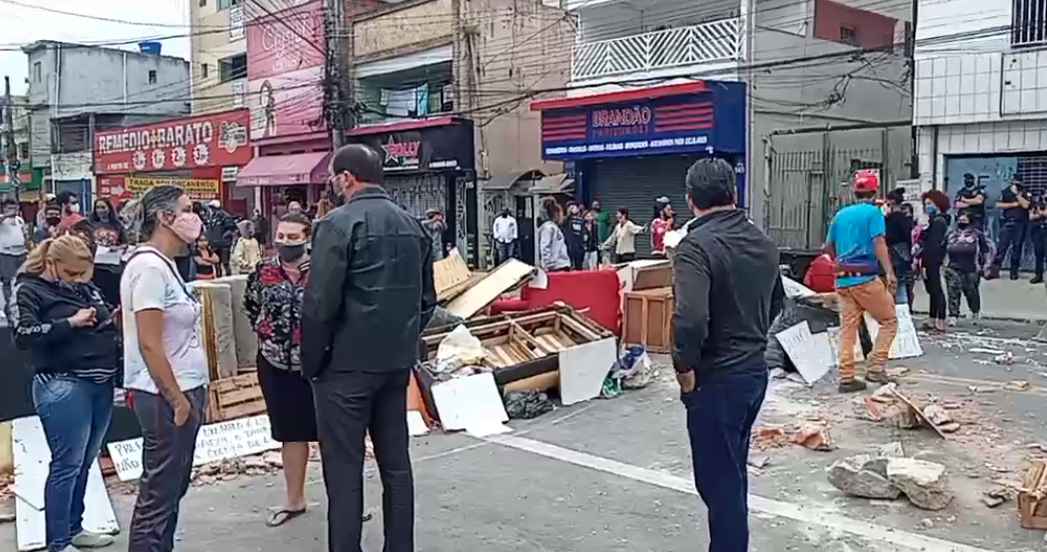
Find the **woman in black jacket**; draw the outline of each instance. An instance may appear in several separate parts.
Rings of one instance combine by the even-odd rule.
[[[32,383],[32,397],[51,451],[51,460],[44,490],[47,550],[58,551],[74,548],[97,548],[113,544],[112,536],[87,533],[81,527],[89,468],[98,455],[112,415],[113,396],[120,360],[117,330],[111,312],[97,287],[91,283],[94,257],[83,240],[72,234],[44,240],[30,253],[18,276],[15,297],[17,314],[14,331],[16,346],[29,352],[36,373]]]
[[[925,285],[929,298],[929,312],[931,320],[926,329],[940,331],[945,331],[947,327],[947,302],[942,280],[942,267],[946,257],[946,239],[950,222],[948,211],[950,202],[947,195],[938,190],[932,190],[923,194],[922,198],[926,212],[930,220],[927,228],[921,232],[918,255],[922,270]]]
[[[898,188],[886,194],[890,210],[885,219],[885,239],[891,261],[898,283],[895,299],[896,304],[907,304],[911,308],[913,299],[912,295],[914,278],[913,270],[912,243],[912,231],[915,223],[911,214],[906,208],[904,197],[905,188]]]

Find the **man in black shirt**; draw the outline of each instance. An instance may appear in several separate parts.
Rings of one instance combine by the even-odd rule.
[[[1000,234],[997,241],[997,250],[993,265],[992,272],[994,276],[999,273],[1009,251],[1010,253],[1010,279],[1016,281],[1019,277],[1019,271],[1024,243],[1028,227],[1030,199],[1020,178],[1015,175],[1009,187],[1003,190],[1000,198],[996,205],[1000,212]]]
[[[1034,277],[1029,281],[1035,285],[1043,282],[1044,267],[1047,250],[1047,197],[1041,192],[1032,197],[1030,208],[1030,240],[1034,249],[1035,264]]]
[[[572,270],[582,270],[584,262],[585,250],[585,238],[586,230],[584,218],[581,214],[581,210],[579,204],[572,201],[567,205],[568,215],[562,225],[562,230],[571,264]]]
[[[957,215],[966,214],[970,219],[972,226],[979,230],[984,231],[985,215],[985,204],[986,196],[984,188],[976,183],[974,175],[970,173],[966,173],[963,177],[963,186],[956,195],[955,202],[955,206],[958,210]]]
[[[748,551],[747,460],[751,430],[764,398],[767,385],[767,367],[764,357],[769,326],[782,308],[784,293],[778,266],[779,257],[776,245],[747,219],[745,212],[736,208],[736,179],[733,167],[724,160],[709,158],[697,161],[686,174],[687,202],[696,218],[674,256],[674,293],[676,304],[672,320],[673,362],[686,411],[696,487],[709,512],[710,551]]]
[[[363,145],[350,145],[340,148],[332,158],[330,169],[333,196],[345,203],[316,222],[310,260],[311,267],[303,299],[301,341],[303,375],[312,381],[328,506],[328,545],[330,552],[360,552],[362,531],[365,434],[372,440],[383,486],[384,548],[385,552],[414,552],[414,515],[413,480],[406,415],[408,384],[417,358],[420,333],[430,320],[436,307],[431,239],[419,220],[397,205],[381,186],[383,171],[380,155]]]

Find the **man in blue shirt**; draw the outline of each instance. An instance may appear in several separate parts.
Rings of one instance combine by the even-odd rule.
[[[854,352],[857,333],[866,311],[880,326],[873,350],[869,356],[866,381],[887,384],[886,363],[890,348],[897,330],[897,318],[893,299],[897,284],[885,239],[885,217],[875,202],[879,181],[878,175],[870,171],[861,171],[856,175],[853,189],[858,202],[838,211],[831,222],[825,247],[826,251],[835,261],[836,285],[841,323],[839,338],[839,392],[856,392],[866,389],[866,382],[855,379]],[[886,275],[886,281],[879,277],[881,268]]]

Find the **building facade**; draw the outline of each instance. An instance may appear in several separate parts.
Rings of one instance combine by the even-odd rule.
[[[14,150],[7,153],[8,157],[17,163],[18,173],[19,199],[24,203],[31,203],[38,200],[40,187],[42,180],[42,171],[33,169],[30,152],[30,132],[28,98],[24,95],[12,96],[11,113],[13,144]],[[13,198],[15,194],[15,183],[10,172],[4,165],[0,177],[0,196]],[[2,136],[6,136],[6,114],[2,124]],[[4,164],[4,160],[0,160],[0,165]]]
[[[683,211],[683,170],[702,156],[722,156],[734,165],[739,178],[739,200],[782,246],[817,247],[824,237],[824,222],[832,212],[839,186],[855,168],[879,168],[889,180],[909,177],[911,162],[911,101],[904,44],[910,31],[911,0],[721,0],[697,3],[680,0],[568,0],[567,7],[577,15],[577,44],[573,49],[570,88],[561,95],[588,104],[585,140],[598,142],[608,135],[636,150],[631,153],[569,149],[558,158],[575,161],[571,168],[583,200],[606,198],[604,208],[629,207],[638,222],[647,222],[655,198],[666,195]],[[713,143],[728,132],[716,123],[742,101],[744,118],[729,140],[731,148]],[[621,92],[646,87],[661,99],[654,103],[619,100]],[[550,119],[542,134],[555,147],[565,121]],[[666,142],[665,132],[681,134]],[[697,91],[697,81],[705,81],[704,91]],[[534,104],[543,114],[549,104]],[[679,96],[665,91],[688,90]]]
[[[189,66],[184,59],[160,55],[159,43],[144,43],[140,52],[51,41],[39,41],[23,48],[28,58],[28,99],[29,143],[31,167],[43,170],[43,187],[48,191],[70,191],[81,195],[87,205],[94,190],[94,179],[92,146],[96,131],[177,116],[188,112],[190,87]]]
[[[952,196],[963,184],[963,175],[970,173],[986,190],[988,210],[988,233],[994,237],[998,231],[998,213],[995,203],[1014,175],[1022,177],[1027,187],[1036,195],[1047,193],[1047,79],[1038,78],[1047,74],[1046,30],[1043,25],[1044,2],[1013,0],[987,4],[970,0],[949,0],[943,4],[923,0],[917,29],[916,68],[916,103],[913,122],[918,128],[918,144],[921,180]],[[1026,264],[1031,263],[1031,247],[1025,247]]]

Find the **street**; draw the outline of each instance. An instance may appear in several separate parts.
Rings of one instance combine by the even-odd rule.
[[[750,472],[752,551],[806,550],[963,552],[1032,550],[1041,544],[1043,535],[1019,528],[1014,500],[990,510],[979,499],[998,479],[1018,480],[1026,458],[1040,453],[1027,445],[1047,441],[1047,347],[1025,340],[1036,333],[1036,326],[1005,322],[985,322],[942,337],[921,336],[926,355],[893,365],[910,368],[911,374],[900,379],[899,388],[911,397],[963,403],[962,429],[944,442],[928,429],[902,430],[858,419],[853,404],[855,397],[838,395],[831,381],[820,382],[813,390],[788,380],[772,380],[759,425],[780,424],[789,428],[805,420],[826,421],[837,450],[817,453],[791,443],[756,446],[750,457],[764,457],[767,464]],[[417,548],[429,552],[472,550],[693,551],[706,547],[705,511],[693,488],[683,414],[670,370],[662,366],[658,380],[647,389],[554,412],[531,422],[512,422],[515,432],[488,441],[437,432],[413,441],[417,503]],[[325,551],[324,491],[318,464],[314,463],[308,491],[316,511],[274,530],[264,526],[265,510],[282,502],[282,481],[278,474],[194,486],[183,503],[178,552]],[[908,455],[946,464],[956,498],[944,512],[918,510],[905,500],[877,501],[847,497],[828,483],[824,471],[833,461],[893,441],[900,442]],[[375,519],[366,524],[365,550],[381,549],[380,481],[373,464],[367,471],[368,506],[375,508]],[[117,487],[111,493],[123,527],[127,527],[134,497]],[[1016,357],[1013,365],[995,365],[991,356],[970,348],[1010,350]],[[14,524],[0,525],[0,550],[15,550]],[[1028,391],[1003,390],[1014,379],[1032,383]]]

